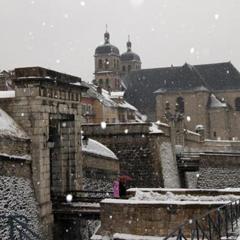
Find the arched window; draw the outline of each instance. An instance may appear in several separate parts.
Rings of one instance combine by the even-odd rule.
[[[98,67],[101,68],[103,67],[103,64],[102,59],[99,59],[98,63]]]
[[[240,111],[240,97],[239,97],[235,99],[235,109],[236,111]]]
[[[128,72],[132,71],[131,70],[131,65],[128,65]]]
[[[126,71],[126,67],[124,66],[122,66],[122,71],[125,72]]]
[[[105,59],[105,68],[108,69],[109,65],[109,60],[107,59]]]
[[[177,105],[178,103],[178,108],[180,113],[184,113],[184,98],[182,97],[178,97],[176,100]]]
[[[103,82],[103,80],[101,79],[99,79],[99,85],[102,86]]]

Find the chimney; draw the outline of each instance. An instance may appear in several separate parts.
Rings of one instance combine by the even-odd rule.
[[[101,86],[97,86],[97,92],[100,94],[102,94],[102,87]]]

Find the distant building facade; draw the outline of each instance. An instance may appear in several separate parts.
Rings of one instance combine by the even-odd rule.
[[[99,86],[94,85],[90,84],[87,84],[89,90],[85,93],[83,93],[81,101],[82,109],[82,117],[84,123],[99,123],[103,122],[110,123],[133,122],[137,122],[137,109],[133,106],[125,101],[123,98],[124,92],[120,91],[116,92],[107,91]]]
[[[229,62],[224,63],[197,65],[184,64],[183,66],[139,70],[130,73],[125,80],[125,84],[127,87],[125,94],[125,99],[136,107],[142,112],[147,115],[149,120],[156,121],[158,120],[165,121],[165,107],[167,101],[174,110],[176,102],[185,117],[184,124],[186,128],[195,131],[199,126],[204,127],[206,137],[212,139],[240,139],[240,128],[238,123],[240,118],[240,72]]]

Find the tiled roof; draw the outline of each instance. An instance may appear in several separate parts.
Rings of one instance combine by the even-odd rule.
[[[240,74],[236,68],[229,62],[222,63],[197,65],[191,65],[186,63],[182,66],[175,66],[163,68],[145,69],[131,72],[125,79],[125,84],[127,88],[125,95],[126,100],[130,103],[135,106],[141,111],[145,111],[146,113],[155,111],[155,99],[156,93],[186,91],[198,91],[209,90],[210,92],[218,90],[236,89],[240,89]]]

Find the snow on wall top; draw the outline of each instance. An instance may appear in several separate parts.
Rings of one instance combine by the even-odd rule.
[[[0,135],[12,136],[14,137],[27,139],[29,138],[27,135],[21,128],[6,112],[1,109],[0,110]]]
[[[165,237],[155,236],[150,236],[144,235],[146,236],[137,235],[129,234],[119,233],[115,233],[113,236],[114,239],[118,239],[131,240],[163,240],[164,238]]]
[[[114,159],[118,159],[116,155],[108,148],[102,144],[94,140],[89,138],[88,141],[87,145],[82,144],[82,150],[85,152],[94,154]]]
[[[15,96],[15,91],[13,90],[9,91],[11,90],[7,91],[0,91],[0,98],[14,98]]]
[[[171,192],[166,192],[166,194],[162,194],[155,192],[150,191],[148,192],[143,192],[139,190],[137,190],[135,196],[127,200],[117,199],[105,199],[101,202],[104,203],[125,204],[166,204],[187,205],[199,205],[224,204],[228,203],[232,201],[239,200],[239,196],[234,195],[232,194],[213,196],[195,196],[187,194],[175,194]]]

